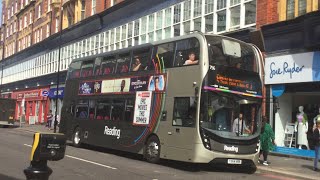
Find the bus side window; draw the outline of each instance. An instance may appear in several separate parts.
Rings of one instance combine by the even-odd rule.
[[[137,50],[133,52],[133,58],[131,67],[131,71],[135,71],[148,70],[148,63],[150,59],[150,50],[148,47],[147,49]]]
[[[176,97],[174,100],[173,120],[173,126],[193,127],[195,126],[196,113],[196,109],[195,106],[190,106],[190,97]]]
[[[175,48],[175,43],[165,43],[167,44],[162,44],[158,46],[157,47],[157,52],[154,56],[153,61],[154,59],[154,66],[159,69],[159,68],[163,68],[159,66],[162,65],[164,65],[165,68],[169,68],[173,67],[174,56]],[[159,61],[161,62],[159,65],[158,58],[155,56],[158,55],[159,59]]]
[[[68,76],[67,79],[71,79],[78,78],[80,77],[81,61],[77,61],[79,62],[74,62],[70,64],[68,72]]]
[[[113,121],[120,121],[124,119],[123,117],[125,108],[125,105],[124,100],[113,100],[112,107],[112,112],[111,117]]]
[[[95,115],[95,107],[96,105],[94,100],[90,100],[89,103],[89,119],[94,119]]]
[[[191,38],[193,39],[189,39],[180,41],[177,42],[176,54],[175,59],[174,66],[177,67],[184,65],[191,65],[198,64],[199,60],[199,51],[200,53],[199,45],[199,41],[195,38]]]
[[[113,74],[115,72],[116,64],[115,57],[111,56],[112,57],[104,57],[101,64],[101,71],[100,75],[104,75]]]
[[[89,60],[91,61],[84,61],[81,66],[81,77],[88,77],[93,76],[93,60]]]
[[[111,118],[111,101],[109,100],[100,100],[102,101],[98,101],[97,105],[96,118],[98,120],[110,120]]]
[[[78,107],[77,105],[76,112],[76,118],[84,119],[88,118],[88,106],[86,105],[79,105]]]
[[[123,54],[119,55],[118,59],[117,60],[117,69],[116,73],[125,73],[129,72],[130,62],[131,61],[130,57],[130,53],[125,53],[127,54]]]

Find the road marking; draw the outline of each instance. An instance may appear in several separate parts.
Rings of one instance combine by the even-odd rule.
[[[276,175],[268,174],[264,174],[261,176],[266,177],[268,177],[273,179],[286,180],[295,180],[297,179],[285,177]]]
[[[83,159],[68,155],[64,155],[67,157],[78,160],[86,162],[100,166],[115,170],[117,169],[117,168],[105,165],[91,161]]]
[[[85,162],[100,166],[111,169],[116,170],[117,168],[102,164],[91,161],[76,157],[68,155],[65,155],[66,157],[74,159]],[[25,146],[32,147],[31,145],[25,144],[24,143]]]

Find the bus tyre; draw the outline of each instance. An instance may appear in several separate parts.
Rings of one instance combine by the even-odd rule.
[[[80,128],[76,128],[73,134],[72,139],[72,143],[74,147],[80,147],[81,145],[81,133]]]
[[[144,153],[145,158],[148,162],[152,163],[156,163],[159,162],[160,158],[160,143],[157,137],[155,136],[151,136],[148,140],[145,146]]]

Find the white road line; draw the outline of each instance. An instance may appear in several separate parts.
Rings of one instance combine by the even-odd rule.
[[[102,164],[91,161],[76,157],[68,155],[65,155],[66,157],[74,159],[85,162],[100,166],[111,169],[116,170],[117,168]],[[25,144],[24,143],[25,146],[32,147],[31,145]]]
[[[115,170],[117,169],[117,168],[105,165],[91,161],[83,159],[68,155],[64,155],[67,157],[78,160],[86,162],[100,166]]]

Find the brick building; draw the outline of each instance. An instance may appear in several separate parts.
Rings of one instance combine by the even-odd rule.
[[[276,150],[278,153],[291,154],[302,156],[310,157],[314,156],[312,138],[312,128],[315,122],[315,117],[320,114],[320,72],[320,21],[319,0],[267,0],[257,2],[258,7],[265,7],[257,10],[257,27],[261,28],[264,39],[266,55],[265,64],[265,82],[267,90],[267,105],[269,110],[268,114],[271,120],[271,124],[275,131],[275,141],[278,146]]]

